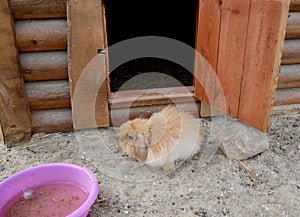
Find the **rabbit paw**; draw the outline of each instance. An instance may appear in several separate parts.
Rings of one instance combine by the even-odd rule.
[[[172,178],[174,177],[175,168],[175,164],[173,163],[166,163],[163,167],[164,174],[169,177]]]

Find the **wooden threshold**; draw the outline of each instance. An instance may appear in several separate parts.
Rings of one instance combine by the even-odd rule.
[[[160,105],[174,103],[193,102],[195,101],[194,94],[194,86],[187,86],[185,87],[180,87],[160,88],[140,90],[130,90],[126,91],[112,92],[109,101],[109,105],[110,109],[135,107],[155,105]]]

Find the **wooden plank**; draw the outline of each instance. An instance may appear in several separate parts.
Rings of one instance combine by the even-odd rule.
[[[275,98],[275,106],[286,105],[296,104],[300,104],[300,88],[292,88],[290,89],[281,89],[277,91]]]
[[[284,40],[286,23],[287,22],[289,1],[283,0],[272,0],[268,1],[252,0],[249,20],[244,67],[240,100],[238,118],[242,121],[260,130],[265,132],[269,130],[273,104],[274,104],[274,98],[280,64],[281,54]]]
[[[284,41],[284,45],[282,57],[282,64],[299,64],[300,62],[300,39],[290,39]]]
[[[201,102],[200,115],[200,117],[206,117],[217,116],[221,116],[225,115],[225,113],[215,107],[208,104],[204,102]]]
[[[106,13],[105,3],[103,0],[102,6],[102,10],[103,28],[103,32],[104,48],[105,48],[104,52],[108,52],[108,45],[107,30]],[[109,60],[109,56],[107,53],[105,61],[106,66],[107,82],[107,91],[108,99],[111,95],[110,75],[109,77],[110,73]]]
[[[16,21],[15,25],[17,42],[20,52],[42,51],[55,50],[67,50],[67,23],[65,19],[50,19],[48,20],[34,20]]]
[[[290,65],[282,65],[280,71],[277,88],[279,89],[296,88],[300,88],[300,64],[294,64]]]
[[[32,110],[32,132],[35,133],[47,133],[64,132],[68,132],[73,131],[72,115],[71,108],[58,108],[56,109],[34,110]]]
[[[25,81],[40,81],[55,80],[68,79],[68,73],[67,52],[65,51],[48,51],[44,52],[36,52],[20,53],[20,62],[23,75]]]
[[[125,122],[136,118],[149,118],[153,113],[158,112],[162,109],[168,105],[148,105],[150,106],[146,106],[127,108],[115,108],[110,110],[110,126],[118,127],[119,126]],[[200,117],[199,116],[199,114],[200,104],[198,100],[197,102],[192,102],[176,103],[176,107],[182,111],[188,112],[196,118]]]
[[[286,35],[285,38],[290,39],[299,39],[300,37],[300,13],[298,12],[290,12],[289,15],[287,23]]]
[[[226,115],[227,114],[222,111],[226,109],[224,109],[220,110],[219,108],[212,105],[206,103],[202,101],[201,103],[200,110],[200,117],[204,118],[206,117],[210,117]]]
[[[296,12],[300,12],[300,0],[290,0],[290,11]]]
[[[74,129],[79,129],[110,126],[109,125],[108,98],[106,78],[105,59],[105,55],[97,53],[104,49],[103,17],[102,16],[102,0],[79,1],[75,0],[69,0],[67,6],[69,37],[68,49],[69,53],[69,78],[71,86],[71,94],[72,112],[74,124]]]
[[[238,0],[224,0],[222,5],[220,35],[217,70],[217,76],[222,86],[222,90],[215,90],[215,95],[213,105],[218,108],[224,107],[223,95],[224,92],[226,103],[226,112],[236,118],[238,114],[240,92],[243,70],[246,42],[247,36],[250,6],[250,0],[246,0],[242,1]]]
[[[188,87],[184,87],[164,88],[141,90],[127,91],[113,92],[109,100],[109,104],[110,108],[125,108],[142,106],[155,105],[160,105],[176,103],[187,102],[194,102],[193,86]],[[29,82],[28,81],[25,85],[26,90],[31,110],[32,109],[42,109],[62,107],[70,107],[69,83],[64,80],[60,81]]]
[[[66,1],[64,0],[10,0],[11,4],[12,11],[15,19],[41,19],[60,18],[66,18]]]
[[[0,27],[1,31],[0,38],[0,106],[0,119],[6,144],[10,146],[29,140],[31,135],[31,121],[29,108],[24,88],[24,85],[20,69],[18,58],[18,53],[16,45],[13,23],[13,19],[10,12],[9,4],[7,0],[2,0],[0,4]]]
[[[222,5],[219,0],[213,0],[209,1],[203,0],[199,1],[198,9],[196,37],[196,41],[195,68],[194,78],[195,94],[196,98],[200,99],[209,104],[209,99],[213,100],[214,96],[215,86],[214,88],[216,74],[210,71],[210,73],[207,73],[207,67],[198,55],[202,55],[211,66],[215,72],[217,68],[218,54],[219,45],[220,25],[220,8]]]
[[[70,91],[69,84],[68,80],[60,80],[58,81],[51,81],[33,82],[29,82],[25,83],[25,88],[29,102],[30,108],[33,109],[37,109],[60,108],[71,107],[70,96]]]
[[[194,86],[189,87],[182,87],[164,88],[137,90],[126,91],[112,92],[109,100],[109,104],[110,108],[123,108],[143,106],[158,105],[169,104],[173,103],[186,102],[195,102],[194,95]]]

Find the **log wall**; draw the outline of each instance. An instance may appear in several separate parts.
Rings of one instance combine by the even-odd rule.
[[[275,99],[275,106],[281,105],[300,104],[300,0],[291,0],[290,5],[290,11],[287,23],[286,34],[284,46],[282,59],[282,63],[278,81],[277,92]]]
[[[25,84],[25,91],[26,91],[31,111],[32,129],[32,133],[43,132],[67,132],[73,130],[72,118],[70,100],[70,92],[68,76],[67,39],[66,0],[10,0],[12,13],[14,17],[15,23],[16,40],[19,52],[20,65]]]
[[[17,43],[20,52],[19,57],[22,71],[25,83],[25,89],[28,97],[31,110],[32,122],[32,132],[56,132],[61,131],[65,132],[73,130],[72,117],[70,105],[70,88],[68,80],[67,51],[67,35],[66,4],[66,0],[11,0],[11,6],[15,21]],[[275,101],[275,105],[283,105],[296,103],[300,103],[300,0],[291,0],[290,9],[290,14],[287,24],[285,46],[284,45],[282,64],[278,82],[278,89]],[[157,105],[151,106],[152,101],[158,102],[156,98],[150,97],[137,103],[138,106],[131,109],[130,113],[131,117],[136,117],[138,114],[147,112],[149,114],[160,109],[162,104],[169,103],[179,98],[190,110],[189,99],[192,103],[192,99],[189,94],[179,92],[161,100]],[[124,107],[120,106],[127,104],[126,100],[121,105],[119,101],[110,100],[109,103],[111,115],[113,113],[117,119],[115,123],[120,124],[124,115]],[[192,87],[190,89],[192,95]]]
[[[39,19],[61,18],[66,18],[66,5],[65,0],[11,0],[11,4],[12,12],[14,16],[14,18],[18,20]]]

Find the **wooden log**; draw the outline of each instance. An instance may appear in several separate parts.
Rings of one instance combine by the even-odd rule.
[[[0,119],[6,145],[12,146],[30,139],[31,133],[31,125],[30,112],[24,88],[24,85],[18,59],[18,52],[15,40],[13,21],[10,10],[9,5],[7,0],[3,0],[0,4],[0,27],[1,31],[0,36]]]
[[[284,44],[282,60],[282,64],[299,64],[300,62],[300,39],[288,39],[290,40],[285,40]]]
[[[300,13],[298,12],[290,12],[289,15],[287,23],[286,34],[285,38],[290,39],[299,39],[300,37]]]
[[[296,88],[300,88],[300,64],[294,64],[290,65],[282,65],[281,68],[280,72],[279,77],[277,88],[279,89]]]
[[[104,41],[102,7],[102,0],[79,1],[69,0],[67,6],[68,23],[69,57],[69,79],[71,83],[71,97],[73,121],[75,130],[88,128],[103,127],[109,126],[108,96],[106,67],[105,54],[99,54],[99,51],[104,49]]]
[[[32,110],[32,132],[35,133],[47,133],[64,132],[68,132],[73,131],[72,116],[71,108],[58,108],[56,109],[34,110]]]
[[[295,12],[300,12],[300,0],[290,0],[290,11]]]
[[[66,1],[64,0],[10,0],[11,4],[12,11],[15,19],[40,19],[59,18],[66,18]]]
[[[67,50],[67,23],[65,19],[53,19],[51,20],[36,20],[16,21],[15,25],[17,42],[20,52],[42,51],[57,50]]]
[[[68,72],[67,55],[67,51],[48,51],[44,52],[38,52],[20,53],[20,62],[23,75],[25,81],[34,81],[55,80],[68,79]]]
[[[70,93],[69,84],[68,80],[60,80],[58,81],[53,81],[33,82],[29,82],[25,83],[25,87],[29,103],[31,109],[38,109],[59,108],[71,107],[70,98]]]
[[[73,131],[72,113],[70,108],[59,108],[55,109],[32,110],[32,133],[47,133],[64,132],[68,132]],[[152,106],[135,107],[129,109],[129,114],[127,108],[122,108],[112,109],[110,112],[110,125],[117,127],[129,119],[133,119],[138,117],[149,118],[154,112],[158,112],[167,105],[154,105]],[[199,118],[199,111],[200,105],[199,101],[195,103],[190,102],[184,103],[180,103],[176,104],[180,110],[191,113],[195,118]]]
[[[158,105],[169,104],[173,103],[186,102],[195,102],[194,95],[194,86],[188,87],[182,87],[164,88],[152,89],[138,90],[128,91],[112,92],[109,100],[109,104],[110,108],[123,108],[143,106]]]
[[[128,108],[115,108],[110,110],[110,126],[118,127],[119,126],[123,123],[129,120],[131,120],[139,117],[140,118],[149,118],[153,113],[158,112],[162,109],[168,105],[151,105],[147,106],[144,106]],[[195,118],[199,118],[199,113],[200,105],[199,101],[195,102],[192,102],[176,103],[176,107],[178,108],[182,111],[188,112],[194,116]]]
[[[290,89],[283,89],[277,90],[277,92],[275,98],[275,106],[283,105],[300,104],[300,88],[292,88]]]

